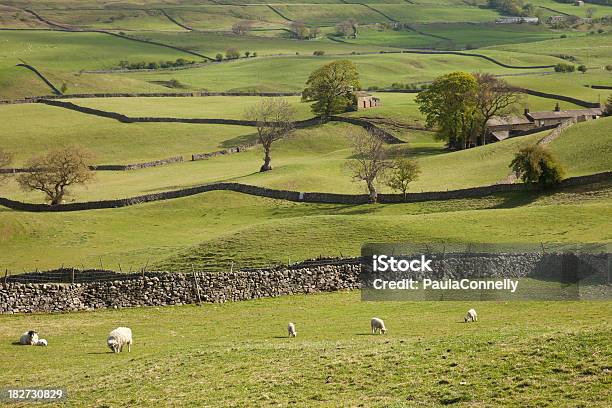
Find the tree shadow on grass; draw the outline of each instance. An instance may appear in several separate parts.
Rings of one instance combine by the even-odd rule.
[[[507,209],[521,207],[531,204],[540,198],[547,196],[553,195],[555,191],[551,190],[546,192],[540,191],[526,191],[522,192],[504,193],[497,196],[500,197],[504,197],[503,201],[491,207],[491,209]]]
[[[257,138],[256,133],[248,133],[248,134],[236,136],[236,137],[222,141],[220,145],[223,149],[234,147],[248,143],[256,142]]]

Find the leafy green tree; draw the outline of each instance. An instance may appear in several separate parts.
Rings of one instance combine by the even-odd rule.
[[[577,69],[579,71],[583,73],[586,73],[587,69],[588,68],[584,65],[579,65]]]
[[[325,65],[312,72],[307,81],[306,86],[302,93],[302,100],[308,102],[314,102],[311,108],[314,113],[324,118],[329,118],[331,115],[344,112],[355,105],[354,90],[360,89],[359,77],[356,65],[352,62],[347,60],[338,60]]]
[[[420,112],[425,115],[427,127],[437,129],[438,139],[447,141],[449,146],[455,148],[467,148],[470,140],[475,138],[479,130],[479,115],[476,100],[478,85],[473,75],[463,72],[455,72],[438,77],[426,90],[420,92],[416,99]]]
[[[607,100],[606,102],[605,109],[605,115],[608,116],[612,116],[612,95],[610,95]]]
[[[564,169],[554,156],[546,149],[540,145],[532,145],[520,149],[516,154],[509,167],[517,174],[519,174],[523,182],[530,184],[536,184],[542,187],[549,187],[559,183],[563,179],[564,173]]]
[[[417,161],[403,158],[395,159],[390,172],[388,172],[385,184],[394,190],[399,191],[403,194],[405,200],[410,183],[416,180],[421,172],[420,167]]]
[[[223,59],[223,55],[221,53],[217,53],[215,57],[216,61],[222,61]]]

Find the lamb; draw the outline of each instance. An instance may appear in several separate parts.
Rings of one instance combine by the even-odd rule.
[[[477,312],[472,307],[467,313],[467,314],[464,319],[465,322],[477,322]]]
[[[48,346],[48,341],[45,339],[38,339],[37,343],[34,345],[41,346]]]
[[[297,333],[294,322],[293,324],[291,321],[288,325],[288,336],[291,337],[296,337],[297,335]]]
[[[33,330],[31,330],[21,335],[19,342],[21,345],[33,345],[37,344],[38,340],[38,332]]]
[[[375,317],[371,319],[371,326],[372,334],[376,334],[378,332],[385,335],[386,331],[387,331],[383,320]]]
[[[122,351],[123,347],[127,344],[128,348],[128,352],[131,352],[131,346],[133,342],[131,329],[126,327],[118,327],[109,333],[107,341],[108,346],[114,353],[118,353]]]

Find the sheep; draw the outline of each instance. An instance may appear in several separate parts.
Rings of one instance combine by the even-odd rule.
[[[372,334],[376,334],[378,332],[382,334],[385,334],[387,330],[386,328],[383,320],[375,317],[371,319],[371,326]]]
[[[288,336],[291,337],[296,337],[297,335],[297,333],[294,322],[293,324],[291,321],[288,325]]]
[[[37,344],[38,340],[38,332],[33,330],[31,330],[23,334],[20,338],[19,343],[22,345],[33,345]]]
[[[472,307],[467,313],[467,314],[464,319],[465,322],[477,322],[477,312]]]
[[[110,349],[115,353],[121,352],[123,347],[127,344],[128,348],[128,352],[131,352],[131,346],[133,342],[131,329],[126,327],[119,327],[110,332],[107,340],[107,344]]]
[[[34,345],[41,346],[48,346],[48,341],[45,339],[38,339],[37,343]]]

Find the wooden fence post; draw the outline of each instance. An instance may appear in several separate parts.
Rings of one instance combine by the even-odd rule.
[[[74,283],[75,281],[75,268],[73,267],[71,271],[71,282]]]
[[[8,269],[5,269],[4,282],[5,285],[7,285],[8,273]]]

